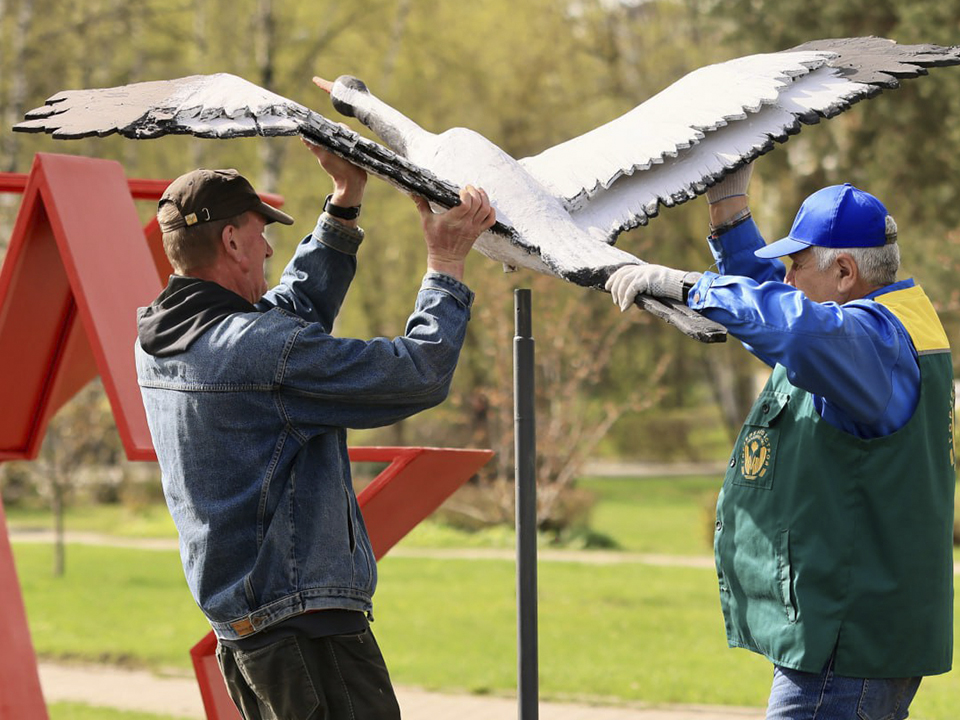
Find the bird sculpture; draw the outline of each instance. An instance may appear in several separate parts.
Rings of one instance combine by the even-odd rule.
[[[201,75],[108,88],[60,92],[32,111],[13,130],[51,133],[55,139],[119,134],[136,140],[183,133],[208,138],[297,135],[325,147],[404,190],[447,208],[458,204],[458,186],[469,183],[486,189],[496,209],[498,222],[475,243],[480,252],[509,266],[527,268],[599,290],[616,267],[644,261],[613,245],[620,232],[647,224],[661,210],[694,198],[732,172],[810,124],[837,115],[859,101],[899,86],[899,80],[927,74],[927,68],[960,64],[960,46],[902,45],[884,38],[866,37],[814,41],[780,52],[747,56],[698,69],[613,121],[531,157],[516,160],[477,132],[457,127],[435,135],[380,100],[359,80],[345,75],[332,83],[316,79],[329,92],[336,111],[357,118],[383,141],[387,148],[297,103],[229,74]],[[726,331],[678,302],[640,295],[638,304],[704,342],[724,340]]]

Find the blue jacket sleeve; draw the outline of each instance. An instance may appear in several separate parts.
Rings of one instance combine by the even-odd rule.
[[[708,236],[708,242],[720,275],[736,275],[750,278],[760,283],[768,281],[783,282],[786,273],[784,264],[778,259],[760,259],[753,252],[765,246],[765,242],[752,217],[719,235]]]
[[[282,274],[279,284],[267,292],[256,305],[259,310],[266,311],[274,307],[279,307],[309,322],[318,323],[325,332],[330,332],[348,289],[355,275],[357,266],[356,255],[363,235],[338,223],[321,214],[313,233],[302,240]]]
[[[393,339],[377,338],[368,341],[333,337],[315,323],[305,323],[289,342],[282,375],[280,401],[287,420],[302,436],[307,437],[332,427],[365,428],[387,425],[438,404],[446,398],[466,333],[473,294],[465,285],[446,275],[428,272],[423,279],[414,310],[409,317],[404,334]]]
[[[711,241],[719,269],[728,274],[705,273],[690,291],[688,304],[710,319],[720,323],[752,353],[770,366],[783,364],[792,383],[812,394],[822,417],[842,429],[862,437],[882,436],[901,427],[913,413],[919,394],[919,371],[914,348],[903,326],[888,309],[868,298],[843,304],[812,302],[800,291],[783,283],[783,263],[756,258],[752,251],[764,243],[751,220]]]

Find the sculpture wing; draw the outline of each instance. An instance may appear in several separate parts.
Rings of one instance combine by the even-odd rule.
[[[43,106],[27,113],[24,121],[14,126],[14,130],[24,132],[46,132],[59,139],[72,139],[118,133],[127,138],[148,139],[170,134],[188,134],[205,138],[299,135],[330,150],[408,192],[422,196],[441,206],[449,208],[459,204],[459,189],[416,164],[299,104],[231,74],[197,75],[171,80],[136,83],[112,88],[64,91],[49,98]],[[500,224],[493,229],[509,234],[511,230]]]
[[[928,67],[960,64],[960,46],[902,45],[879,37],[814,41],[783,52],[748,56],[696,70],[618,119],[520,162],[545,187],[564,201],[580,227],[598,239],[613,243],[620,232],[642,225],[658,214],[661,205],[669,207],[698,196],[729,172],[756,158],[801,129],[802,124],[813,124],[842,112],[858,101],[878,94],[883,88],[897,88],[901,79],[926,74]]]

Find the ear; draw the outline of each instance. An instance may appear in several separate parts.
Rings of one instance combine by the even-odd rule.
[[[231,225],[226,225],[222,230],[220,238],[222,248],[228,257],[234,260],[239,260],[241,256],[240,249],[236,237],[236,228]]]
[[[837,280],[837,289],[843,295],[848,295],[857,285],[860,279],[858,266],[853,257],[846,253],[840,253],[836,259],[836,263],[839,269],[839,274]]]

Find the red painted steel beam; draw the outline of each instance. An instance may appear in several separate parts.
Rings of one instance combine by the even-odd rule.
[[[132,349],[136,334],[135,308],[149,303],[162,288],[153,259],[148,249],[126,179],[118,163],[75,156],[38,154],[24,189],[24,196],[0,275],[0,358],[4,372],[0,374],[0,395],[5,401],[5,411],[0,418],[0,459],[35,458],[50,418],[62,404],[100,372],[129,458],[150,459],[153,453],[136,379]]]
[[[35,652],[31,640],[7,529],[4,510],[0,501],[0,637],[2,641],[2,651],[0,655],[0,720],[47,720],[48,716],[39,679]]]
[[[118,163],[75,156],[38,153],[30,174],[0,173],[0,190],[25,194],[0,275],[0,361],[5,371],[0,379],[0,397],[4,397],[4,413],[0,414],[0,460],[35,458],[51,416],[96,374],[101,374],[128,457],[134,460],[155,460],[136,381],[132,349],[136,331],[134,320],[137,307],[148,304],[158,294],[172,270],[162,250],[161,234],[155,218],[141,228],[133,200],[158,200],[170,180],[127,179]],[[284,203],[281,195],[262,194],[265,201],[278,207]]]

